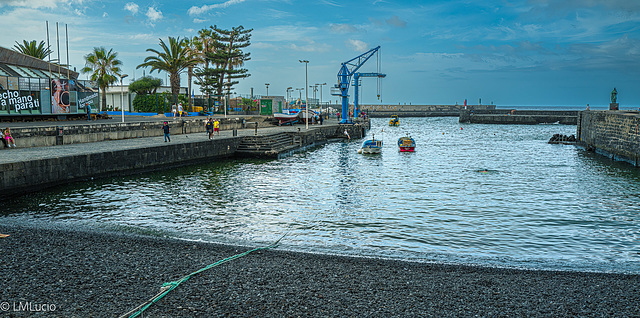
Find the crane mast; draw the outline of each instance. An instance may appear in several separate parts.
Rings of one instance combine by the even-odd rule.
[[[339,91],[339,93],[331,95],[341,96],[342,104],[342,118],[340,122],[342,124],[347,123],[351,123],[347,117],[349,103],[348,100],[348,92],[351,79],[361,66],[371,58],[380,49],[380,45],[352,59],[341,64],[341,67],[337,75],[338,79],[338,83],[333,87]],[[359,73],[360,75],[355,77],[371,77],[373,76],[364,76],[361,74],[378,74],[374,77],[385,77],[385,74],[373,73]]]

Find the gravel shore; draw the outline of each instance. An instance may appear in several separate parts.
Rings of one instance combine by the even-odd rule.
[[[271,249],[256,252],[223,264],[194,276],[145,311],[144,317],[453,317],[572,317],[640,317],[640,275],[569,272],[531,271],[406,262],[389,260],[346,257],[288,252]],[[209,264],[250,249],[238,247],[118,233],[7,225],[0,225],[0,233],[12,235],[7,238],[0,238],[0,317],[118,317],[156,295],[164,282],[174,281]]]

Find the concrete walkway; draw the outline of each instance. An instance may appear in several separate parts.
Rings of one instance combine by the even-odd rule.
[[[40,147],[20,148],[20,139],[16,139],[19,148],[11,148],[0,151],[0,164],[23,162],[31,160],[45,159],[110,151],[137,149],[152,147],[164,144],[164,136],[103,141],[99,142]],[[14,123],[0,123],[0,127],[44,127],[49,127],[79,125],[85,123],[93,125],[100,124],[107,124],[111,125],[121,123],[121,118],[113,118],[111,119],[94,121],[90,122],[78,120],[66,121],[28,122]],[[205,141],[209,138],[205,132],[197,133],[171,135],[171,143],[184,144],[188,143]],[[290,131],[306,130],[304,125],[296,125],[294,126],[277,126],[265,128],[258,128],[258,135],[267,135]],[[165,121],[171,121],[173,118],[136,116],[136,117],[126,117],[124,122]],[[237,136],[253,136],[256,128],[245,128],[237,131]],[[213,140],[233,137],[233,130],[222,130]],[[330,124],[337,125],[337,120],[325,120],[324,127]],[[191,119],[202,119],[203,125],[207,117],[187,117]],[[319,125],[309,125],[310,130]]]

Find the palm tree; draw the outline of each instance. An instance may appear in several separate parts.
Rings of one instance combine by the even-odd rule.
[[[37,44],[36,40],[28,42],[27,40],[23,40],[23,45],[16,41],[16,45],[14,46],[14,50],[21,53],[40,59],[44,59],[53,52],[48,48],[50,47],[46,47],[44,40]]]
[[[117,52],[113,52],[113,48],[107,52],[104,47],[95,47],[93,52],[85,56],[86,63],[84,68],[80,71],[84,73],[88,73],[92,72],[90,79],[97,82],[99,87],[102,92],[102,110],[106,110],[106,88],[116,81],[121,74],[120,64],[122,65],[121,61],[117,59]]]
[[[184,69],[198,64],[198,59],[187,48],[188,41],[185,37],[184,39],[169,37],[169,46],[161,39],[160,40],[161,51],[153,49],[148,49],[145,51],[155,53],[157,56],[149,56],[145,58],[144,63],[137,66],[137,68],[152,67],[150,72],[157,71],[164,71],[169,73],[170,79],[171,91],[174,97],[174,102],[176,102],[178,98],[180,86],[180,74]]]
[[[187,44],[186,48],[188,52],[187,52],[189,57],[194,59],[195,63],[189,65],[187,69],[188,79],[188,110],[193,111],[192,107],[193,103],[191,94],[192,86],[191,86],[194,73],[194,67],[199,64],[203,62],[203,57],[199,49],[198,40],[196,36],[191,39],[187,39]]]

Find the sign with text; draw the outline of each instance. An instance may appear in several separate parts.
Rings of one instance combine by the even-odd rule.
[[[19,91],[5,91],[0,93],[0,109],[9,110],[13,110],[17,111],[31,109],[40,109],[40,99],[31,95],[21,95]]]

